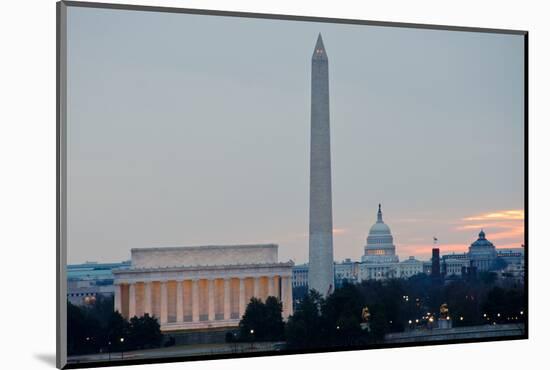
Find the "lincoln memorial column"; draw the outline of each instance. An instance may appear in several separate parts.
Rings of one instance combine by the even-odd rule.
[[[231,290],[231,279],[229,278],[225,278],[224,281],[224,302],[223,306],[224,314],[224,320],[229,320],[231,315],[231,298],[230,294]]]
[[[259,299],[260,297],[260,278],[258,277],[254,277],[253,280],[253,295],[254,297]]]
[[[145,282],[145,286],[144,288],[145,292],[144,296],[144,315],[146,312],[150,316],[152,316],[152,282]]]
[[[208,282],[208,321],[214,321],[215,319],[215,297],[214,293],[215,285],[215,279],[209,279]]]
[[[184,321],[183,308],[183,293],[182,288],[183,286],[182,281],[177,281],[176,286],[176,322],[182,322]]]
[[[281,299],[283,306],[283,318],[285,319],[292,314],[292,294],[291,279],[287,276],[281,276],[281,287],[282,291],[281,295],[282,295]]]
[[[292,278],[293,277],[289,276],[287,278],[287,294],[288,312],[289,316],[292,315],[293,315],[293,304],[292,285]]]
[[[197,279],[193,279],[192,282],[192,321],[194,322],[198,322],[199,320],[199,286],[198,284],[199,280]]]
[[[239,317],[242,317],[244,314],[246,309],[245,292],[245,282],[244,278],[240,278],[239,281]]]
[[[135,316],[136,316],[136,285],[135,283],[131,283],[130,285],[129,283],[129,312],[128,310],[129,319]]]
[[[160,318],[161,324],[164,324],[168,322],[168,301],[167,282],[162,280],[161,285],[161,306],[160,311],[161,309]]]
[[[117,311],[120,313],[122,313],[121,302],[121,296],[122,298],[121,289],[121,285],[119,284],[115,284],[115,288],[114,307],[115,311]]]
[[[274,276],[269,276],[268,279],[268,294],[267,292],[268,297],[271,296],[275,296],[275,283]]]

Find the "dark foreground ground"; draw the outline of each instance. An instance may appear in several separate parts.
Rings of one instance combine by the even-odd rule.
[[[110,361],[114,363],[123,360],[142,360],[163,358],[193,356],[226,355],[246,353],[279,351],[285,347],[283,342],[263,342],[261,343],[242,343],[232,344],[228,343],[212,344],[185,344],[162,348],[124,352],[94,354],[68,357],[68,364],[88,363]],[[491,325],[464,327],[448,329],[434,329],[430,330],[422,329],[398,333],[387,334],[384,343],[397,345],[401,344],[456,340],[465,340],[520,336],[524,334],[524,324],[503,324],[501,325]]]

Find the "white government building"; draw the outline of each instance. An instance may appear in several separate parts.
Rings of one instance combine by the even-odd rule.
[[[337,285],[344,281],[356,283],[366,280],[383,280],[393,278],[407,278],[422,273],[431,274],[431,261],[421,261],[412,256],[400,263],[391,231],[388,225],[384,223],[381,207],[379,204],[376,222],[370,228],[364,248],[364,253],[359,262],[348,259],[334,264],[334,274]],[[498,273],[503,276],[513,276],[522,279],[524,272],[524,248],[507,248],[497,249],[486,237],[485,232],[481,230],[477,239],[470,245],[468,252],[448,254],[441,256],[441,270],[446,278],[461,277],[466,268],[474,267],[478,271],[496,270],[497,259],[504,261],[507,266],[502,269],[498,269]],[[308,264],[293,267],[293,287],[300,287],[307,286],[308,276]]]
[[[113,270],[115,289],[115,309],[126,318],[148,314],[159,318],[162,331],[232,327],[237,326],[252,296],[265,300],[269,296],[277,297],[282,302],[284,318],[292,314],[292,272],[293,262],[278,262],[278,246],[274,244],[240,245],[155,248],[131,249],[131,264],[129,268]]]

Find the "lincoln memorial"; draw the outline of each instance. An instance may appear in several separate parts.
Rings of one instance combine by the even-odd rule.
[[[275,296],[282,302],[284,319],[292,314],[292,288],[291,281],[293,262],[278,262],[278,246],[274,244],[254,245],[203,246],[193,247],[141,248],[131,250],[131,267],[114,270],[115,282],[115,309],[126,318],[148,314],[159,318],[162,331],[217,328],[237,326],[251,297],[257,297],[264,301],[269,296]]]

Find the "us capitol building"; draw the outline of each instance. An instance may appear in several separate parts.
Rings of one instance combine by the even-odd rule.
[[[359,274],[359,280],[380,279],[391,277],[396,277],[399,273],[399,257],[397,256],[392,234],[388,225],[384,223],[381,207],[379,203],[376,223],[371,226],[367,239],[367,243],[364,249],[364,254],[361,259]],[[416,265],[421,269],[417,272],[422,272],[422,263],[416,260]]]
[[[394,278],[407,278],[422,273],[431,275],[433,260],[421,261],[412,256],[405,260],[400,262],[390,227],[383,220],[382,207],[379,203],[376,221],[370,228],[364,248],[364,252],[360,261],[353,261],[349,259],[334,263],[334,271],[336,286],[341,285],[343,281],[358,283],[365,280],[384,280]],[[461,277],[467,271],[497,271],[498,274],[522,278],[524,269],[524,253],[523,248],[497,248],[486,237],[485,231],[481,230],[477,239],[469,247],[467,252],[442,255],[440,259],[441,273],[448,279]],[[308,264],[293,266],[293,287],[306,286],[308,277]]]

